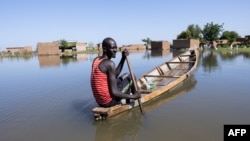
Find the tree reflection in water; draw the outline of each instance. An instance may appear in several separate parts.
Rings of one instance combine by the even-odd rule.
[[[101,121],[95,121],[93,124],[96,126],[95,141],[111,141],[124,140],[128,140],[135,141],[137,133],[139,132],[142,124],[142,115],[140,112],[136,111],[129,111],[114,117],[107,120]]]
[[[218,63],[217,56],[217,52],[216,52],[212,50],[206,50],[204,51],[203,49],[202,53],[201,57],[202,56],[201,60],[202,58],[202,66],[205,72],[211,72],[217,68],[219,64]]]

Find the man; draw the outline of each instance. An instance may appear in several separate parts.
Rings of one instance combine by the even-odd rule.
[[[94,96],[97,103],[102,107],[110,107],[120,103],[120,100],[124,98],[127,99],[136,99],[140,98],[140,94],[138,93],[132,94],[134,95],[126,94],[122,93],[121,90],[126,82],[127,81],[128,86],[129,84],[129,78],[123,77],[119,77],[119,79],[117,79],[123,67],[126,58],[129,54],[126,50],[122,52],[122,57],[116,69],[115,67],[115,63],[110,59],[116,57],[117,47],[117,45],[114,39],[108,37],[104,39],[102,43],[103,55],[95,58],[92,65],[91,78],[91,85],[93,93]],[[118,85],[120,86],[118,89]]]

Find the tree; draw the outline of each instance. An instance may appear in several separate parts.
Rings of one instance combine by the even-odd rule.
[[[91,40],[88,44],[88,48],[93,48],[94,46],[94,44]]]
[[[197,25],[192,24],[187,27],[186,31],[182,31],[178,36],[177,34],[177,39],[199,39],[200,37],[201,31],[202,31],[200,27]]]
[[[234,31],[225,31],[222,33],[222,37],[221,35],[220,39],[224,39],[228,40],[228,41],[230,44],[234,42],[234,40],[235,42],[237,38],[240,37],[238,33]]]
[[[150,44],[151,46],[151,40],[148,36],[146,39],[142,39],[142,40],[145,44],[145,45],[147,49]]]
[[[202,31],[200,27],[197,25],[192,24],[188,26],[186,30],[186,33],[187,31],[190,35],[190,38],[193,39],[199,39],[201,31]]]
[[[65,49],[68,48],[68,42],[64,39],[63,38],[60,42],[60,47],[62,50],[63,53]]]
[[[219,39],[219,36],[220,34],[223,30],[223,25],[225,24],[220,25],[218,24],[214,24],[212,21],[211,23],[207,23],[204,27],[203,31],[202,29],[203,38],[207,41],[214,41]]]
[[[189,39],[190,38],[190,34],[188,32],[184,31],[182,31],[178,36],[177,34],[177,39]]]

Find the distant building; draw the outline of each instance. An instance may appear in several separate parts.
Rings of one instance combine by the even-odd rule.
[[[218,40],[216,41],[217,45],[223,45],[228,44],[228,40],[224,39],[222,40]]]
[[[124,50],[126,48],[128,50],[145,50],[146,48],[147,47],[143,44],[132,44],[130,45],[126,45],[119,48],[120,50]]]
[[[76,42],[76,51],[86,51],[86,49],[87,43],[84,43]]]
[[[98,50],[101,51],[102,49],[102,43],[98,43],[97,46]]]
[[[247,35],[243,38],[237,38],[236,40],[237,44],[241,44],[245,45],[249,44],[250,40],[250,35]]]
[[[246,40],[250,41],[250,35],[246,35],[245,38]]]
[[[15,53],[18,52],[19,53],[32,52],[32,47],[30,46],[25,46],[21,47],[10,47],[6,48],[7,52]]]
[[[38,55],[51,55],[60,54],[60,50],[59,47],[60,43],[54,42],[41,42],[37,43],[37,51]]]
[[[176,39],[178,40],[173,40],[173,48],[177,48],[175,49],[182,48],[186,48],[195,47],[199,47],[200,43],[200,41],[195,39]]]
[[[41,42],[37,43],[38,54],[41,55],[46,55],[44,54],[50,55],[59,54],[61,53],[60,42]],[[68,43],[70,47],[64,50],[67,51],[86,51],[86,49],[87,43],[77,42],[68,42]]]
[[[170,49],[170,43],[167,41],[151,41],[151,50],[155,50],[155,49],[159,50]]]

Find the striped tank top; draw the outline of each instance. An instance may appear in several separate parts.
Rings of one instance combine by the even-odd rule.
[[[96,101],[99,105],[105,105],[112,101],[112,99],[109,93],[108,85],[108,81],[107,74],[103,73],[99,68],[99,64],[105,59],[96,58],[93,62],[92,66],[91,77],[91,85],[92,91]]]

